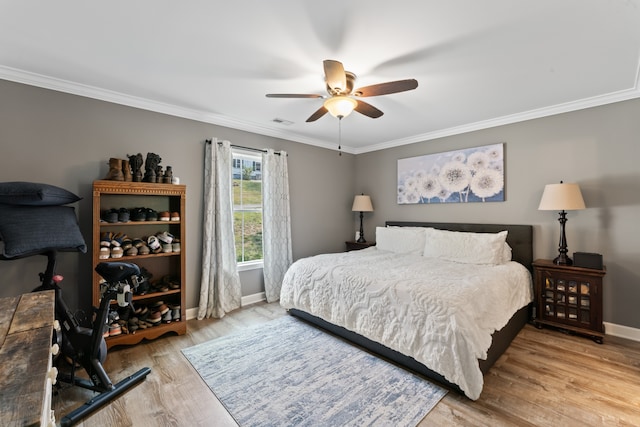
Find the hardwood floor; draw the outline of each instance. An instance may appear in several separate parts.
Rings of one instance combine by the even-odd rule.
[[[420,422],[421,426],[640,426],[640,343],[608,336],[601,346],[587,338],[565,334],[553,329],[538,330],[528,324],[485,377],[484,390],[479,400],[472,401],[452,391]],[[94,426],[237,426],[234,421],[179,350],[285,315],[285,311],[276,303],[270,304],[262,303],[238,310],[219,320],[188,321],[188,333],[182,336],[169,336],[130,347],[115,348],[110,351],[105,366],[112,381],[116,382],[146,366],[151,368],[151,374],[141,383],[110,404],[78,424],[83,427]],[[89,391],[66,385],[52,400],[58,420],[93,396]]]

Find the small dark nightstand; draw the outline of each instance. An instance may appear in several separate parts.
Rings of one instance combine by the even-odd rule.
[[[346,251],[359,250],[374,246],[377,244],[374,242],[368,242],[360,243],[353,241],[347,241],[345,242],[346,246]]]
[[[536,311],[533,321],[536,326],[549,325],[589,336],[598,343],[602,344],[605,333],[602,316],[603,296],[602,281],[603,277],[606,273],[605,269],[593,269],[570,266],[556,265],[550,260],[536,260],[533,264],[535,285]]]

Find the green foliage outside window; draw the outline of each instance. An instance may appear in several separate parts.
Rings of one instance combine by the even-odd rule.
[[[248,161],[243,158],[241,166],[242,176],[240,179],[233,179],[234,226],[235,241],[237,258],[237,263],[260,260],[263,258],[262,243],[262,184],[261,180],[251,179],[251,174],[255,169],[246,165],[251,163],[255,166],[255,161]]]

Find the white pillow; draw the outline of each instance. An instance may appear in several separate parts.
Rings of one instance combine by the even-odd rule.
[[[381,250],[389,251],[400,254],[413,254],[422,255],[425,244],[425,229],[420,227],[376,227],[376,247]]]
[[[501,262],[501,264],[507,263],[511,261],[512,261],[512,249],[509,244],[505,242],[503,246]]]
[[[498,233],[483,233],[461,232],[433,229],[425,229],[426,238],[423,256],[430,258],[438,258],[462,263],[475,264],[502,264],[505,256],[504,251],[504,245],[506,242],[507,231],[503,231]]]

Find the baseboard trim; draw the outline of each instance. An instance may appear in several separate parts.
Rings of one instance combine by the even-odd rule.
[[[241,297],[241,307],[244,307],[248,305],[264,301],[266,301],[266,296],[265,292],[262,292],[254,294]],[[195,308],[190,308],[186,310],[186,316],[187,320],[196,319],[198,311],[198,307],[193,307]]]
[[[640,342],[640,329],[606,322],[604,322],[606,334],[635,341]],[[241,305],[242,307],[259,302],[266,301],[266,296],[264,292],[254,294],[245,296],[241,298]],[[187,320],[193,319],[197,318],[198,307],[186,309]]]
[[[635,341],[640,342],[640,329],[606,322],[604,322],[606,334]]]
[[[199,311],[198,307],[193,307],[195,308],[190,308],[186,310],[186,316],[187,320],[196,319],[197,317],[198,309]]]
[[[245,296],[241,298],[241,307],[252,304],[264,301],[266,301],[266,296],[265,292],[261,292],[254,294]]]

